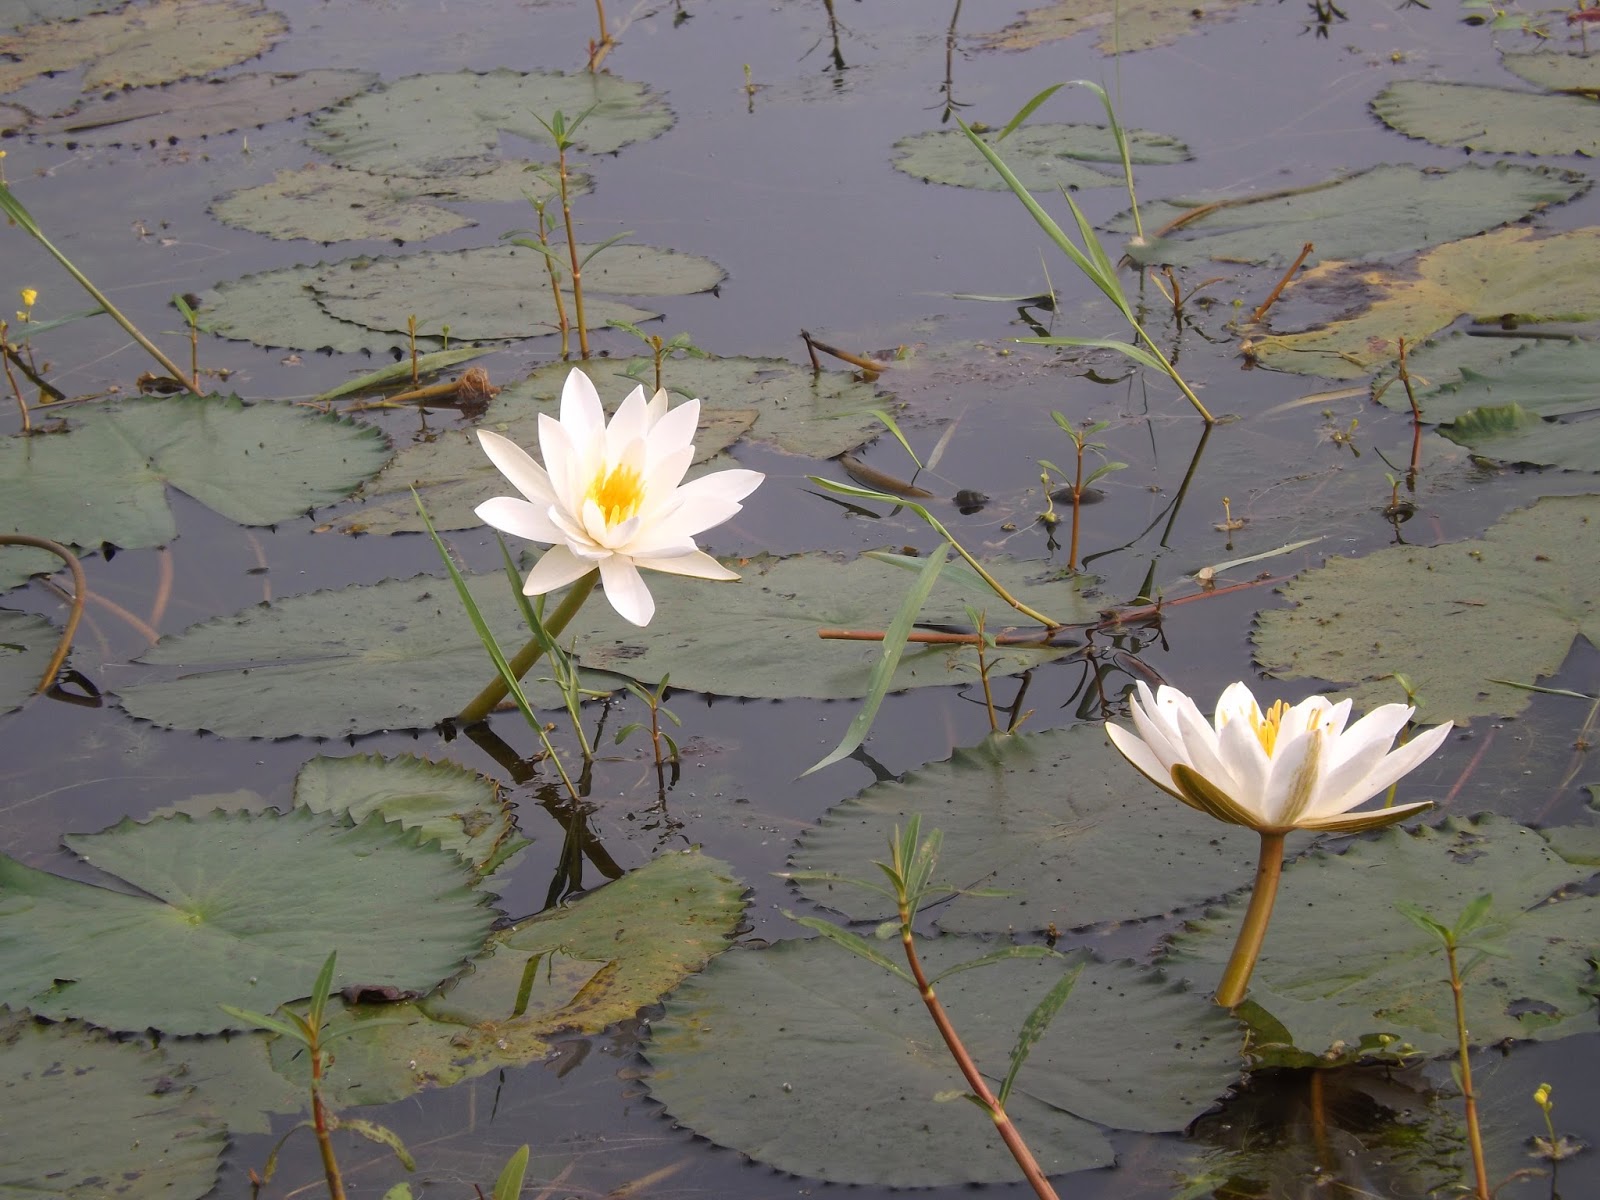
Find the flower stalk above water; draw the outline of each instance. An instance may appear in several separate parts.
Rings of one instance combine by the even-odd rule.
[[[1116,749],[1162,790],[1214,818],[1256,830],[1263,842],[1251,901],[1216,997],[1219,1004],[1232,1008],[1243,998],[1269,923],[1282,865],[1284,838],[1295,829],[1348,834],[1384,828],[1430,807],[1427,801],[1355,812],[1357,806],[1386,789],[1432,754],[1450,731],[1451,722],[1436,726],[1390,749],[1416,710],[1409,705],[1385,704],[1346,728],[1352,705],[1315,695],[1291,707],[1280,700],[1264,714],[1244,683],[1232,683],[1219,698],[1213,721],[1207,722],[1189,696],[1164,684],[1154,693],[1141,681],[1131,707],[1136,734],[1108,722],[1105,730]]]

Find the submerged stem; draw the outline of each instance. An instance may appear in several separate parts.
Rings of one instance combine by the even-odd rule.
[[[1269,925],[1281,874],[1286,832],[1258,831],[1261,839],[1260,855],[1250,901],[1233,951],[1215,996],[1217,1004],[1232,1009],[1243,999]]]
[[[572,584],[558,608],[544,621],[547,637],[553,638],[559,635],[579,610],[597,583],[598,570],[590,572]],[[457,716],[457,721],[464,725],[471,724],[484,720],[493,709],[509,692],[506,682],[497,675]],[[509,665],[516,678],[521,679],[543,653],[540,638],[534,637],[509,660]]]
[[[1491,1200],[1491,1196],[1471,1071],[1462,979],[1458,969],[1456,944],[1453,936],[1445,942],[1458,1039],[1458,1057],[1464,1102],[1465,1120],[1475,1176],[1475,1195],[1478,1200]]]

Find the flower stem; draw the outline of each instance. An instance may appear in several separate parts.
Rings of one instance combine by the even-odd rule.
[[[596,569],[573,583],[557,609],[544,622],[546,635],[551,638],[558,636],[576,614],[595,587],[599,577]],[[493,709],[508,693],[509,689],[504,680],[497,675],[457,716],[459,724],[468,725],[484,720]],[[542,654],[540,639],[535,636],[509,660],[509,665],[516,678],[521,679]]]
[[[1233,951],[1215,996],[1217,1004],[1231,1009],[1243,999],[1267,931],[1275,901],[1281,874],[1286,833],[1260,831],[1261,849],[1250,902]]]

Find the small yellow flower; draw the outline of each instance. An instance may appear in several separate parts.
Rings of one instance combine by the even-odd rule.
[[[1534,1093],[1533,1098],[1537,1105],[1548,1114],[1553,1107],[1553,1103],[1550,1098],[1552,1089],[1548,1083],[1541,1083]]]
[[[36,289],[30,288],[22,288],[20,293],[24,306],[29,309],[33,307],[37,300],[38,293]]]

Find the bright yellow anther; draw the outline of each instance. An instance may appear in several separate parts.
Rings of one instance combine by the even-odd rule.
[[[1264,750],[1269,757],[1273,754],[1275,744],[1282,718],[1289,710],[1290,706],[1284,701],[1280,699],[1273,704],[1264,718],[1252,713],[1250,717],[1252,726]]]
[[[599,507],[608,525],[617,525],[629,519],[635,514],[643,500],[643,480],[637,468],[620,463],[603,476],[597,476],[588,494]]]

